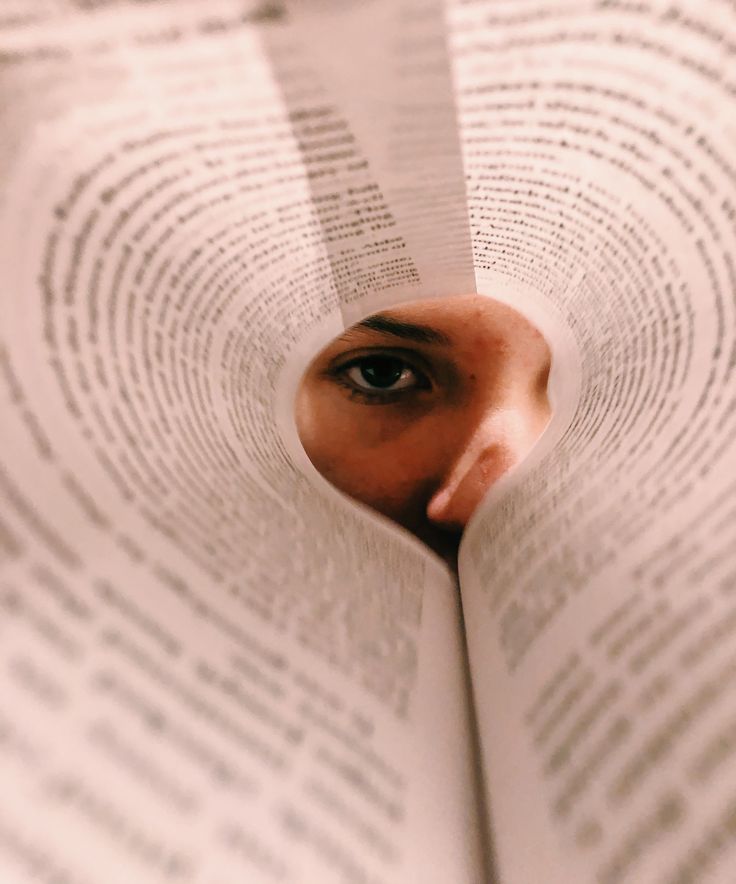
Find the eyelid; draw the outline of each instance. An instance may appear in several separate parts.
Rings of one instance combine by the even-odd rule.
[[[354,349],[340,354],[330,360],[325,370],[326,375],[333,375],[346,369],[366,358],[380,356],[384,356],[405,361],[409,367],[426,377],[431,383],[435,383],[435,372],[433,367],[422,354],[413,349],[378,345]]]
[[[400,375],[391,386],[382,387],[373,385],[366,379],[365,384],[355,376],[355,369],[361,376],[364,370],[363,364],[377,357],[362,357],[352,364],[347,366],[340,372],[341,380],[351,385],[361,392],[370,395],[406,395],[424,389],[430,389],[431,385],[422,372],[409,365],[403,360],[395,360],[401,367]]]

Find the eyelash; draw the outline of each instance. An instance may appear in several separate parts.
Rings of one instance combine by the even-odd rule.
[[[364,354],[338,366],[332,372],[332,376],[335,381],[349,392],[351,400],[357,400],[369,405],[375,405],[392,404],[419,391],[431,389],[432,385],[426,373],[415,366],[407,359],[394,353],[379,352]],[[357,387],[348,377],[349,370],[369,360],[381,358],[392,359],[401,363],[412,372],[417,379],[417,383],[410,387],[391,391],[389,390],[382,392],[378,389],[371,391]]]

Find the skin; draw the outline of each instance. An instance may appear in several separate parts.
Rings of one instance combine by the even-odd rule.
[[[304,449],[319,472],[341,490],[407,528],[448,561],[454,564],[460,533],[494,481],[527,454],[550,420],[547,386],[551,357],[544,338],[527,320],[507,306],[479,294],[404,304],[368,318],[336,338],[312,361],[301,382],[296,401],[297,426]]]

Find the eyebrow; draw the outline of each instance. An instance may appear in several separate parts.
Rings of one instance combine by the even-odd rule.
[[[379,314],[365,319],[355,325],[351,330],[366,329],[392,335],[401,339],[410,340],[420,343],[449,345],[451,341],[450,337],[443,332],[429,326],[405,322],[383,314]]]

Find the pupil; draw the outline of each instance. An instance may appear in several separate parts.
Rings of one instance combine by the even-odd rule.
[[[386,388],[390,387],[400,379],[405,365],[400,360],[383,357],[379,358],[377,357],[365,361],[361,367],[361,374],[364,380],[373,386],[380,388]]]

